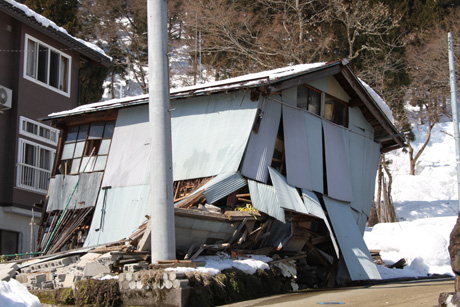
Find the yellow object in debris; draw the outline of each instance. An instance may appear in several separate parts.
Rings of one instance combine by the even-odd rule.
[[[258,210],[253,207],[252,204],[246,203],[245,206],[239,206],[235,208],[235,211],[243,211],[254,212],[258,212]],[[254,215],[253,215],[256,220],[258,218]]]

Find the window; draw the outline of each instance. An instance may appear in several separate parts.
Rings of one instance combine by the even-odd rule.
[[[3,230],[0,229],[0,255],[13,255],[18,253],[19,251],[19,234],[20,233],[11,231]]]
[[[33,138],[56,146],[58,141],[59,130],[35,121],[22,116],[20,116],[20,134],[23,135],[28,136]]]
[[[324,106],[325,104],[324,113],[324,117],[328,120],[342,126],[347,126],[346,115],[347,117],[346,110],[346,104],[328,95],[325,96],[325,101]]]
[[[303,85],[298,87],[297,96],[297,107],[304,109],[310,112],[320,116],[336,124],[347,127],[348,123],[348,113],[347,104],[339,99],[318,90],[307,85]]]
[[[67,55],[27,35],[26,36],[26,45],[24,72],[24,77],[29,80],[36,82],[62,94],[69,96],[70,88],[69,79],[70,81],[70,66],[71,58]]]
[[[297,98],[297,107],[305,109],[312,113],[319,115],[321,115],[321,92],[315,89],[308,87],[304,86],[300,86],[298,87]]]
[[[106,164],[115,122],[113,121],[97,122],[89,124],[77,126],[72,126],[68,129],[61,157],[60,172],[66,174],[77,174],[82,172],[103,171]]]
[[[27,189],[36,192],[46,194],[54,160],[55,150],[24,139],[19,139],[18,159],[17,170],[17,187]]]

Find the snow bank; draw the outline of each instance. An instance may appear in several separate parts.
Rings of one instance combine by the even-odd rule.
[[[265,270],[270,268],[267,262],[274,260],[269,257],[261,255],[248,255],[248,258],[244,257],[239,257],[236,259],[232,259],[229,255],[222,253],[215,256],[208,256],[198,257],[195,261],[203,261],[207,264],[203,267],[191,268],[167,268],[166,271],[183,272],[193,272],[206,273],[214,276],[218,274],[222,271],[226,269],[236,268],[246,273],[251,275],[255,273],[257,269],[261,269]]]
[[[8,282],[0,281],[0,307],[40,307],[41,303],[37,297],[29,293],[26,287],[16,280],[12,279]]]
[[[386,154],[387,159],[392,161],[390,168],[393,176],[392,195],[399,223],[382,223],[366,229],[364,236],[365,241],[369,249],[379,249],[383,261],[389,265],[405,257],[408,264],[404,269],[389,269],[382,266],[378,266],[383,279],[406,277],[423,277],[434,274],[444,274],[453,275],[450,263],[448,248],[450,241],[449,236],[456,222],[458,214],[458,205],[455,150],[452,121],[436,124],[433,130],[431,140],[417,163],[415,176],[409,175],[409,155],[400,150]],[[428,129],[424,126],[412,127],[417,139],[412,144],[416,152],[422,146]]]

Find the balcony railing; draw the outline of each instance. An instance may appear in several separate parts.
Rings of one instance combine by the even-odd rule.
[[[17,187],[23,188],[29,190],[40,193],[46,194],[48,189],[49,179],[51,176],[51,171],[46,170],[26,164],[18,163],[17,166],[18,170],[17,179]]]

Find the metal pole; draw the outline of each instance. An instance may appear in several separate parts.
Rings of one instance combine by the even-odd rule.
[[[154,264],[160,260],[175,260],[175,232],[173,198],[172,156],[170,108],[169,103],[169,79],[167,52],[167,0],[148,0],[148,51],[149,73],[149,116],[151,136],[150,149],[150,191],[151,213],[150,217],[151,233],[151,260]]]
[[[459,201],[459,212],[460,210],[460,150],[459,127],[458,116],[457,101],[456,82],[455,69],[453,47],[453,42],[452,33],[450,32],[448,33],[449,59],[450,82],[451,92],[451,101],[452,113],[454,129],[454,134],[456,153],[457,182],[457,189]]]
[[[201,37],[201,30],[199,33],[199,80],[201,84],[202,80],[202,74],[201,57],[201,43],[202,43],[201,39],[202,35]]]

